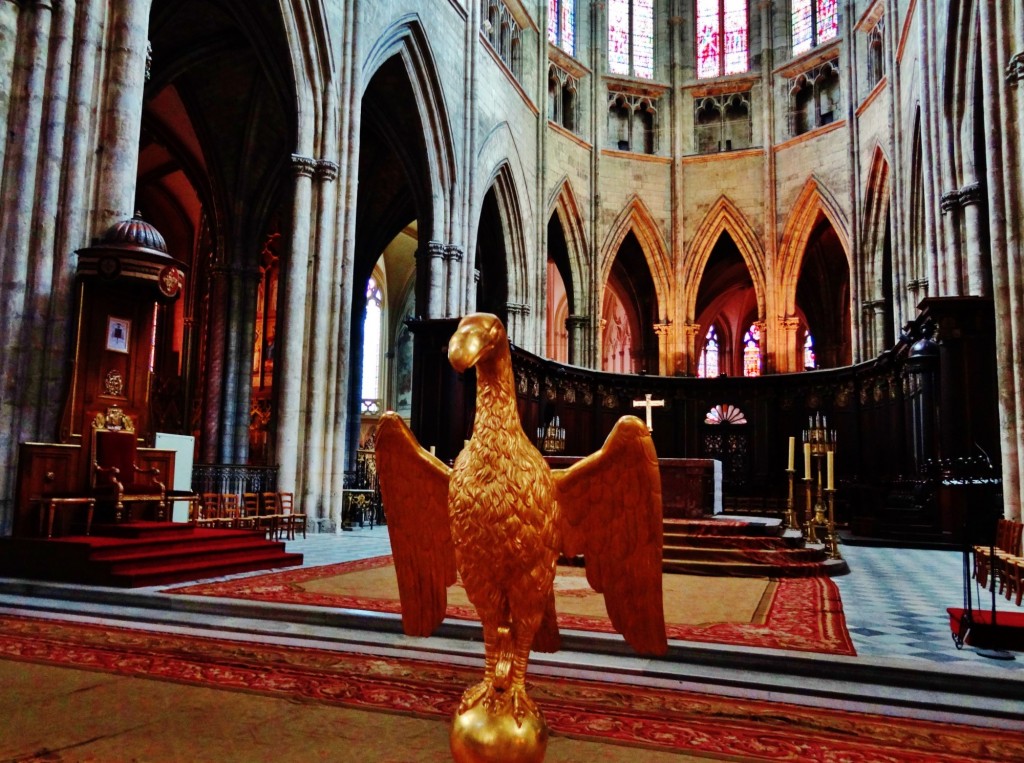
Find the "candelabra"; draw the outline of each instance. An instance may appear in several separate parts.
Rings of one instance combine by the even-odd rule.
[[[834,514],[835,489],[834,482],[834,458],[837,440],[836,431],[828,428],[827,418],[818,413],[809,419],[808,427],[803,433],[804,473],[806,517],[804,535],[809,543],[823,543],[830,558],[841,559],[835,527]],[[825,537],[819,540],[818,529],[824,530]]]
[[[565,449],[565,439],[566,435],[565,428],[561,427],[559,421],[559,417],[555,416],[547,426],[539,426],[537,429],[537,436],[538,446],[542,453],[549,454],[562,453]]]

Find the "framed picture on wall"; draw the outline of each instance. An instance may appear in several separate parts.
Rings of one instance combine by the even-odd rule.
[[[131,324],[130,320],[111,316],[108,316],[106,336],[106,350],[117,352],[128,354],[129,350],[129,341]]]

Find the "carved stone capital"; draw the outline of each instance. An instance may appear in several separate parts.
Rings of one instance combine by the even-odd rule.
[[[292,153],[291,158],[292,169],[297,177],[307,177],[312,178],[316,170],[317,161],[313,159]]]
[[[449,244],[445,246],[444,257],[447,261],[461,262],[463,259],[464,253],[461,247],[453,244]]]
[[[943,215],[960,207],[960,190],[952,190],[943,193],[940,198],[940,208]]]
[[[666,336],[669,334],[671,327],[671,322],[666,322],[664,323],[655,323],[653,326],[656,335],[661,336]]]
[[[337,178],[339,168],[336,162],[322,159],[316,162],[315,172],[318,179],[327,182],[331,182]]]
[[[981,182],[976,181],[962,187],[959,191],[959,203],[961,207],[980,204],[982,202],[984,191]]]
[[[1024,78],[1024,50],[1014,55],[1010,60],[1006,68],[1006,82],[1015,88]]]
[[[529,304],[510,302],[506,302],[506,311],[511,315],[529,315],[531,311]]]
[[[584,328],[590,325],[590,320],[589,316],[581,315],[569,315],[566,319],[567,327],[574,329],[579,328]]]

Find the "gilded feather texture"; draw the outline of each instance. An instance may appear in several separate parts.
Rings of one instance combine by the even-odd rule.
[[[590,585],[603,594],[612,623],[638,651],[662,655],[666,650],[661,581],[662,525],[660,480],[656,454],[647,428],[637,417],[625,416],[616,424],[601,450],[566,470],[552,472],[523,431],[519,418],[507,334],[496,316],[480,313],[464,317],[449,344],[449,358],[456,371],[477,368],[476,415],[471,439],[450,468],[423,450],[398,414],[385,413],[378,427],[377,463],[401,596],[403,625],[408,635],[429,635],[445,616],[446,588],[454,582],[456,569],[482,623],[485,651],[484,680],[464,693],[460,715],[481,703],[490,711],[511,713],[519,724],[526,714],[540,715],[526,693],[525,680],[530,648],[554,652],[558,647],[553,584],[558,554],[583,555]]]

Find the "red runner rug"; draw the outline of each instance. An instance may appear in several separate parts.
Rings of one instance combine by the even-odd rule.
[[[528,687],[554,734],[632,746],[675,751],[718,759],[894,763],[1019,760],[1024,744],[1024,733],[968,726],[707,695],[691,692],[532,676]],[[0,615],[0,658],[76,668],[292,699],[444,719],[450,717],[464,688],[479,680],[479,669],[419,661],[161,633]]]
[[[714,622],[696,624],[666,623],[669,639],[846,655],[856,654],[846,626],[839,591],[830,579],[822,577],[784,578],[774,583],[766,599],[764,611],[750,623]],[[307,590],[305,584],[357,571],[392,566],[392,557],[386,556],[317,567],[308,567],[232,580],[167,589],[168,593],[206,596],[397,613],[401,611],[395,582],[394,592],[368,591],[358,596],[330,594]],[[558,613],[560,628],[601,632],[615,632],[607,618]],[[477,620],[474,608],[449,603],[447,617],[468,620]],[[574,591],[561,592],[556,590],[556,611],[559,597],[576,595]]]

